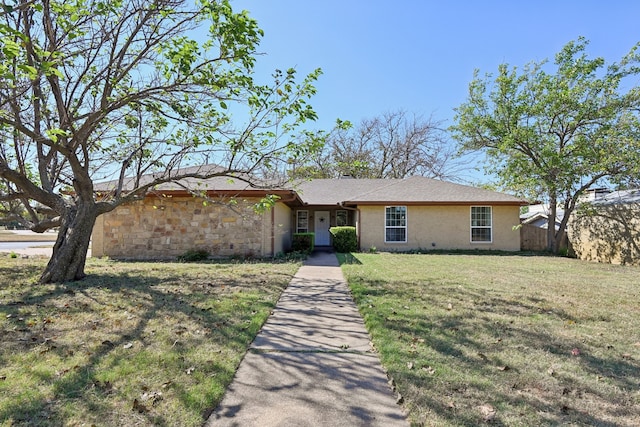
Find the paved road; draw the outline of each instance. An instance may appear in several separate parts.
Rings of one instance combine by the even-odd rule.
[[[52,247],[55,242],[41,242],[43,241],[38,242],[34,241],[35,242],[0,242],[0,251],[4,251],[21,250],[28,248],[45,246]]]
[[[13,252],[22,255],[40,255],[51,256],[53,244],[56,237],[55,233],[46,233],[46,235],[50,235],[52,241],[38,241],[6,242],[0,242],[0,252]],[[23,239],[27,236],[38,236],[40,239],[44,234],[35,233],[29,230],[11,230],[11,233],[18,235]]]

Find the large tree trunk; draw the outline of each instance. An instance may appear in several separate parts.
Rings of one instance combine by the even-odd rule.
[[[61,225],[51,258],[40,279],[40,283],[56,283],[80,280],[85,277],[84,269],[92,231],[97,216],[95,206],[82,204],[68,210],[62,219]]]

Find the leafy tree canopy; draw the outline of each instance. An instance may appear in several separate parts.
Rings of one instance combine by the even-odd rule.
[[[298,82],[295,70],[275,71],[272,82],[264,85],[254,74],[255,56],[263,32],[246,11],[234,12],[228,0],[115,0],[17,0],[3,3],[0,17],[0,201],[35,232],[60,226],[53,256],[42,277],[43,281],[62,281],[82,278],[87,248],[95,218],[121,204],[143,196],[160,183],[177,180],[186,175],[182,166],[215,163],[219,168],[188,169],[187,176],[204,178],[221,175],[252,181],[257,170],[269,168],[320,148],[323,135],[300,130],[303,123],[317,118],[307,100],[316,93],[313,84],[320,74],[318,69]],[[115,192],[96,198],[94,188],[95,179],[115,178]],[[153,173],[152,180],[139,179]]]
[[[637,44],[620,62],[607,64],[603,58],[588,58],[586,51],[588,42],[583,38],[567,43],[556,56],[553,66],[546,61],[528,64],[521,69],[504,64],[499,66],[497,75],[488,74],[482,77],[477,70],[470,85],[467,101],[457,108],[455,122],[452,131],[463,152],[481,150],[486,153],[488,161],[487,170],[498,177],[502,186],[532,200],[544,200],[550,204],[549,249],[556,251],[566,224],[581,194],[595,184],[605,182],[629,185],[640,180],[640,124],[638,114],[640,106],[640,90],[637,86],[637,77],[640,72],[640,56]],[[558,205],[565,209],[565,217],[557,234],[553,226]]]

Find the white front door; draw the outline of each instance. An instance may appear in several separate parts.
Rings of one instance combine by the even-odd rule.
[[[330,211],[317,211],[314,213],[315,235],[315,246],[330,246],[330,235],[329,231],[330,225]]]

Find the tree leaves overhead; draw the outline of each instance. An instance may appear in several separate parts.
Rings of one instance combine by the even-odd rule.
[[[56,247],[65,248],[65,233],[82,224],[87,242],[95,217],[127,201],[137,199],[158,184],[179,179],[184,166],[214,163],[220,166],[197,174],[200,178],[241,175],[250,180],[257,170],[265,170],[317,149],[320,135],[298,130],[305,121],[317,119],[308,101],[315,93],[314,83],[321,73],[319,69],[298,80],[295,70],[275,71],[270,82],[268,76],[255,76],[254,69],[256,50],[263,32],[247,11],[234,12],[228,0],[162,0],[151,2],[140,0],[48,0],[34,1],[18,0],[0,10],[0,181],[0,200],[23,204],[24,210],[6,206],[16,214],[22,212],[21,222],[36,231],[62,225],[63,236]],[[94,197],[93,182],[106,179],[116,180],[115,192]],[[143,181],[140,177],[153,173],[154,179]],[[47,215],[39,214],[36,207],[48,209]],[[73,242],[74,249],[87,246]]]
[[[502,186],[532,200],[543,200],[550,204],[550,225],[555,221],[557,204],[561,204],[565,211],[565,216],[559,233],[563,233],[565,225],[580,195],[591,186],[608,182],[629,185],[640,182],[640,153],[639,124],[640,91],[633,77],[638,75],[640,60],[636,46],[618,63],[606,64],[603,58],[589,58],[586,53],[588,42],[583,38],[567,43],[556,56],[553,65],[546,61],[528,64],[521,69],[504,64],[500,65],[497,75],[486,74],[483,78],[477,70],[470,85],[467,101],[456,109],[456,122],[452,129],[453,135],[459,142],[463,152],[481,150],[487,154],[488,170],[499,177]],[[550,249],[556,250],[555,243],[562,234],[550,236]]]

